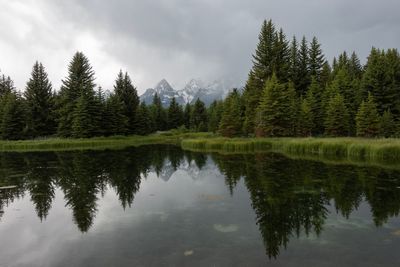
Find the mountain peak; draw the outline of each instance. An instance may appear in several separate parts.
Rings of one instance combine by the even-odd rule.
[[[171,85],[170,85],[166,79],[162,79],[155,87],[154,90],[158,93],[165,92],[174,91],[174,90]]]
[[[171,86],[166,79],[162,79],[153,89],[148,89],[144,94],[140,96],[141,101],[143,101],[147,104],[152,103],[153,98],[156,93],[160,96],[163,106],[168,106],[173,98],[176,98],[177,103],[182,104],[191,103],[198,98],[204,102],[207,106],[215,100],[219,100],[224,98],[229,91],[229,88],[225,82],[221,80],[217,80],[210,83],[204,83],[199,79],[192,79],[187,83],[183,89],[178,90],[174,90]]]

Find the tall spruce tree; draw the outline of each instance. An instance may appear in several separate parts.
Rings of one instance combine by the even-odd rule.
[[[288,75],[289,73],[289,78],[295,85],[298,84],[301,77],[299,77],[299,57],[298,44],[297,40],[295,36],[294,35],[290,46],[290,55],[289,66]]]
[[[94,82],[94,72],[86,56],[81,52],[77,52],[70,63],[68,69],[68,75],[62,83],[59,100],[60,100],[59,107],[58,133],[60,136],[69,137],[73,135],[73,131],[75,136],[90,136],[96,132],[97,132],[98,122],[93,121],[96,116],[96,110],[91,108],[91,104],[93,103],[95,93],[94,90],[95,85]],[[78,128],[83,129],[82,135],[77,132]],[[92,119],[83,120],[83,113],[87,113],[84,117]],[[74,118],[79,119],[80,121],[73,122]],[[75,130],[73,130],[73,124],[75,124]]]
[[[154,130],[157,131],[163,131],[167,129],[167,114],[165,110],[162,105],[161,100],[157,93],[156,93],[153,98],[153,102],[150,108],[151,110],[152,121],[154,122]]]
[[[310,104],[308,101],[312,100],[312,95],[306,99],[300,99],[300,108],[298,118],[298,124],[296,128],[297,130],[297,135],[305,137],[310,136],[312,135],[312,131],[315,129],[314,122],[314,115]]]
[[[238,136],[242,134],[243,124],[243,106],[241,96],[237,89],[234,89],[227,97],[224,102],[223,112],[219,126],[219,133],[224,136],[231,137]]]
[[[391,108],[390,105],[391,101],[386,100],[385,91],[384,91],[386,87],[385,82],[385,65],[384,54],[378,49],[372,48],[367,61],[365,68],[365,72],[362,79],[362,87],[364,95],[370,93],[374,96],[379,112],[382,113],[383,111]]]
[[[104,92],[101,86],[99,86],[96,91],[94,99],[94,104],[93,102],[94,107],[97,111],[95,115],[94,121],[98,122],[97,125],[95,135],[98,136],[102,136],[107,135],[106,130],[107,126],[106,117],[107,116],[106,111],[106,97]]]
[[[202,132],[203,131],[207,131],[207,111],[204,102],[203,102],[198,98],[194,104],[193,107],[191,115],[191,122],[190,120],[191,129]]]
[[[295,94],[293,86],[289,86],[284,84],[280,84],[275,74],[266,84],[258,109],[257,107],[256,128],[256,136],[289,136],[293,134],[293,126],[294,122],[293,117],[295,110],[294,102]]]
[[[296,90],[300,96],[304,96],[306,94],[308,86],[309,86],[311,77],[310,78],[309,61],[309,50],[306,38],[303,36],[300,46],[299,51],[299,58],[298,75],[299,79],[295,85],[296,85]]]
[[[262,94],[263,87],[262,80],[257,78],[254,71],[250,71],[250,72],[245,88],[243,96],[244,100],[245,108],[245,116],[243,130],[245,134],[253,134],[255,130],[255,124],[256,108],[259,104],[260,98]]]
[[[22,97],[18,93],[14,92],[10,92],[4,96],[2,103],[3,105],[1,114],[0,129],[1,138],[8,140],[17,140],[25,138],[26,120],[26,115],[25,111],[26,109],[24,105]]]
[[[373,96],[369,93],[367,100],[362,102],[360,106],[356,115],[356,130],[357,136],[362,137],[374,137],[378,135],[380,131],[380,120],[376,105],[374,101]]]
[[[10,93],[15,90],[14,83],[12,79],[8,76],[5,76],[3,73],[0,77],[0,98],[1,98],[9,93]]]
[[[222,116],[222,114],[224,110],[224,101],[218,100],[219,101],[215,100],[216,101],[213,101],[208,109],[208,131],[214,133],[218,131],[219,126]]]
[[[146,135],[151,133],[153,128],[152,121],[149,109],[148,108],[144,102],[142,102],[139,106],[136,115],[136,122],[135,126],[137,131],[137,134],[142,135]]]
[[[322,68],[320,79],[320,83],[323,88],[326,88],[329,83],[330,83],[331,79],[331,73],[332,71],[328,61],[325,61]]]
[[[363,71],[361,63],[359,58],[355,52],[354,51],[351,55],[348,63],[349,73],[352,79],[358,79],[362,78]]]
[[[167,120],[168,118],[168,129],[175,129],[183,125],[183,112],[182,108],[176,101],[176,100],[174,96],[171,101],[170,105],[168,109]]]
[[[254,55],[253,56],[253,70],[256,78],[261,80],[262,86],[272,74],[274,70],[274,65],[276,57],[276,49],[275,45],[277,37],[275,27],[271,20],[267,21],[265,20],[262,25],[261,31],[259,35],[259,41]]]
[[[6,104],[7,98],[10,93],[16,93],[16,92],[13,81],[9,76],[6,77],[3,73],[0,77],[0,123],[1,123],[3,111]]]
[[[258,104],[260,98],[266,81],[269,79],[276,68],[277,52],[285,50],[286,42],[282,31],[281,35],[281,39],[278,43],[279,35],[276,31],[275,27],[271,20],[267,21],[265,20],[262,25],[261,30],[259,34],[257,47],[253,56],[253,66],[251,71],[250,71],[244,92],[245,106],[245,115],[244,130],[246,134],[250,134],[254,132],[255,126],[254,122],[255,112],[255,108]],[[280,74],[286,75],[284,72],[286,67],[282,65],[282,72],[280,67]],[[281,53],[280,59],[282,59],[286,56],[285,53]]]
[[[273,64],[274,62],[274,70],[280,82],[287,82],[290,78],[289,72],[290,66],[290,56],[291,58],[289,44],[284,33],[283,32],[282,27],[279,32],[280,33],[276,33],[276,38],[274,45],[274,50],[275,58]]]
[[[325,61],[324,56],[321,49],[321,46],[318,41],[316,37],[313,37],[313,38],[310,44],[309,55],[309,73],[310,77],[314,77],[318,82],[322,82],[321,76]]]
[[[343,96],[338,93],[330,99],[328,104],[327,109],[325,124],[325,135],[336,137],[337,136],[349,136],[349,117],[346,105]]]
[[[305,99],[306,101],[307,106],[309,106],[313,115],[313,127],[312,131],[313,135],[318,135],[323,134],[324,130],[324,108],[322,105],[323,94],[324,94],[322,87],[318,81],[313,77],[312,78],[311,83],[307,91],[307,94]]]
[[[184,125],[186,129],[190,129],[191,127],[190,128],[191,114],[191,107],[190,103],[187,103],[185,106],[184,110],[183,119]]]
[[[135,130],[136,111],[140,101],[137,93],[137,89],[133,85],[130,77],[127,72],[123,73],[121,69],[114,84],[115,95],[119,97],[123,104],[124,110],[124,114],[128,119],[127,134],[132,134],[136,133]]]
[[[355,116],[357,112],[357,103],[356,99],[357,93],[357,86],[355,89],[351,78],[349,74],[349,71],[347,67],[343,67],[338,70],[336,75],[330,86],[334,87],[334,91],[340,93],[343,97],[345,102],[346,108],[349,114],[349,126],[350,134],[353,135],[355,134]]]
[[[129,121],[125,114],[124,104],[120,98],[116,94],[112,94],[106,99],[105,110],[105,134],[109,136],[112,135],[123,135],[127,133],[127,130]]]
[[[31,77],[27,83],[26,89],[24,93],[24,96],[26,100],[27,113],[28,133],[29,137],[43,136],[47,136],[55,133],[56,128],[54,117],[54,96],[52,91],[52,87],[44,67],[40,62],[36,62],[33,67]]]
[[[380,123],[380,136],[388,138],[388,137],[399,137],[397,136],[396,136],[397,128],[396,122],[395,122],[392,114],[390,110],[385,110],[381,118]]]

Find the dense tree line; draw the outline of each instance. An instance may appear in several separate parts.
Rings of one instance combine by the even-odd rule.
[[[259,41],[253,57],[253,65],[243,90],[233,89],[223,101],[215,101],[208,107],[199,99],[192,104],[181,106],[173,99],[168,107],[163,107],[160,97],[156,94],[151,105],[140,103],[137,91],[128,73],[119,72],[112,93],[106,95],[101,87],[96,87],[95,74],[86,56],[80,52],[76,53],[69,65],[67,77],[63,80],[61,90],[54,90],[41,63],[36,62],[23,95],[16,90],[10,77],[0,76],[0,136],[4,139],[21,139],[54,136],[82,138],[86,137],[136,134],[141,135],[178,128],[194,131],[206,131],[217,132],[224,136],[334,136],[387,137],[398,136],[400,124],[400,55],[396,49],[380,50],[373,47],[364,67],[354,51],[350,56],[345,51],[329,64],[316,37],[309,42],[303,37],[299,43],[295,37],[289,42],[282,29],[277,30],[272,21],[264,21],[259,36]]]
[[[282,30],[276,30],[275,25],[270,21],[264,21],[259,37],[259,42],[253,57],[253,66],[249,74],[247,82],[236,110],[242,110],[244,106],[243,124],[241,130],[234,132],[226,130],[225,124],[221,124],[221,133],[227,136],[238,135],[277,136],[354,136],[369,137],[382,136],[386,137],[398,135],[400,108],[400,55],[396,49],[380,50],[373,47],[364,67],[354,51],[350,56],[344,52],[330,65],[323,54],[318,40],[315,36],[309,44],[304,36],[299,44],[295,36],[290,43]],[[225,111],[222,122],[230,116]],[[239,120],[236,114],[235,121]]]
[[[77,52],[68,66],[68,75],[62,82],[61,88],[58,92],[54,90],[43,65],[38,62],[34,64],[31,75],[23,94],[16,90],[11,78],[4,75],[0,76],[0,132],[1,138],[11,140],[39,138],[50,136],[81,138],[100,136],[123,135],[146,135],[158,131],[162,131],[179,128],[196,131],[207,131],[210,127],[217,132],[221,113],[215,114],[214,109],[221,106],[220,102],[213,103],[212,107],[207,109],[204,103],[198,99],[193,105],[180,106],[173,98],[169,107],[163,107],[160,97],[156,94],[151,105],[140,103],[137,91],[128,73],[119,72],[115,81],[113,92],[107,96],[101,87],[96,87],[95,80],[95,74],[87,57],[82,52]],[[212,126],[209,125],[209,116],[211,119]]]

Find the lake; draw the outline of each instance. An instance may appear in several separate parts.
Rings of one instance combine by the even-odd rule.
[[[28,153],[0,153],[0,266],[336,266],[400,266],[400,170],[369,166],[326,163],[288,158],[274,153],[226,155],[188,152],[174,146],[144,146],[119,150]]]

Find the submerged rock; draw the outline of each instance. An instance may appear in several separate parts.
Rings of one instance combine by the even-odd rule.
[[[213,226],[214,230],[215,230],[219,232],[227,233],[234,232],[238,231],[239,228],[238,225],[234,224],[225,225],[219,224],[214,224]]]
[[[224,196],[218,195],[212,195],[204,194],[200,194],[199,197],[201,199],[209,201],[220,201],[224,199]]]
[[[399,236],[400,238],[400,229],[394,231],[393,230],[392,235]]]
[[[194,251],[192,250],[187,250],[184,252],[184,256],[190,256],[194,254]]]

